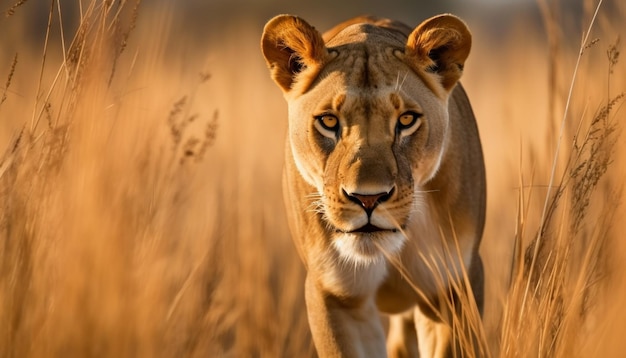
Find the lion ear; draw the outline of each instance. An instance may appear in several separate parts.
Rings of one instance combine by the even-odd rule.
[[[270,20],[265,26],[261,41],[261,48],[273,79],[283,91],[287,92],[291,89],[297,75],[302,72],[314,69],[319,70],[327,57],[328,53],[321,35],[317,30],[299,17],[287,15],[279,15]]]
[[[463,21],[454,15],[445,14],[436,16],[426,20],[413,30],[408,39],[405,51],[408,60],[412,66],[416,66],[416,70],[436,73],[440,76],[443,87],[448,91],[452,89],[461,77],[465,61],[469,54],[471,46],[471,33]]]

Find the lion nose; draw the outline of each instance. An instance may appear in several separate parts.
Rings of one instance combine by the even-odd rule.
[[[344,189],[344,195],[351,201],[362,206],[365,210],[369,216],[378,204],[388,200],[392,195],[394,190],[393,188],[388,192],[384,192],[373,194],[347,193]]]

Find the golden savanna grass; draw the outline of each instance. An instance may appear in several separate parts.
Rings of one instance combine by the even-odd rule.
[[[171,5],[150,5],[136,1],[83,1],[74,9],[64,9],[65,2],[46,2],[46,16],[35,16],[36,2],[21,1],[8,4],[0,22],[1,33],[26,33],[36,19],[43,21],[32,41],[2,35],[0,45],[0,357],[99,357],[314,356],[302,295],[304,271],[289,238],[281,196],[282,145],[286,129],[286,111],[281,96],[269,78],[258,49],[261,27],[239,22],[200,46],[178,30]],[[600,4],[584,0],[581,31],[573,33],[565,24],[566,8],[538,1],[546,30],[519,23],[517,31],[497,43],[489,43],[476,25],[474,46],[463,81],[475,109],[485,153],[489,189],[487,223],[482,248],[488,282],[483,326],[471,315],[454,319],[475,331],[484,354],[493,357],[619,357],[626,347],[622,337],[626,329],[626,252],[622,181],[624,174],[623,108],[626,73],[621,56],[626,8],[617,0]]]

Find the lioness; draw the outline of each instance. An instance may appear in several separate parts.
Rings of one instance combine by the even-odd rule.
[[[423,357],[448,356],[463,348],[451,329],[452,307],[459,308],[458,291],[467,277],[480,310],[483,302],[483,269],[478,249],[484,225],[485,207],[485,173],[479,136],[469,100],[458,82],[471,46],[471,35],[463,21],[452,15],[441,15],[428,19],[414,29],[390,20],[362,17],[340,24],[323,35],[302,19],[294,16],[280,15],[266,23],[261,42],[262,50],[273,79],[282,91],[288,104],[289,124],[283,186],[290,227],[296,246],[307,270],[305,293],[308,317],[315,347],[321,357],[377,357],[419,354]],[[391,314],[387,346],[378,310]]]

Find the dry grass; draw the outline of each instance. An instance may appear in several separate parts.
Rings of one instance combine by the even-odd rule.
[[[0,94],[0,198],[0,357],[52,357],[313,356],[302,296],[303,269],[291,243],[283,214],[280,184],[286,112],[278,91],[272,86],[257,49],[260,29],[241,28],[230,33],[237,41],[224,41],[185,57],[168,45],[172,31],[171,7],[147,7],[145,2],[81,2],[80,18],[71,35],[60,14],[61,2],[51,2],[45,39],[35,47],[0,39]],[[624,140],[620,137],[626,75],[617,38],[626,10],[618,1],[602,5],[620,10],[610,15],[602,7],[586,41],[571,43],[552,33],[548,52],[526,31],[493,57],[493,47],[478,41],[469,63],[464,83],[474,104],[484,145],[489,185],[488,221],[482,248],[488,280],[484,325],[477,324],[474,311],[452,318],[467,344],[477,344],[487,356],[526,357],[618,356],[624,349],[626,278],[623,210]],[[0,28],[8,33],[29,23],[28,1],[18,1],[8,9]],[[594,5],[586,1],[585,30],[591,23]],[[543,6],[544,19],[556,19],[549,7]],[[550,22],[551,32],[559,31],[559,22]],[[572,75],[579,52],[578,72]]]

